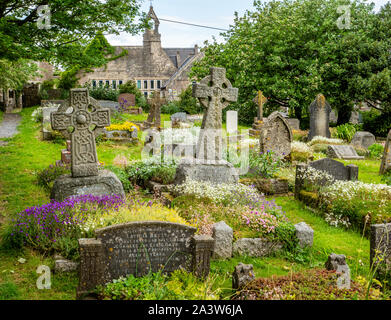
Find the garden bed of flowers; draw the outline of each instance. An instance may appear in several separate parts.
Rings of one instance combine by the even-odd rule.
[[[108,196],[99,196],[83,195],[60,202],[53,202],[40,206],[28,208],[16,215],[10,222],[3,237],[6,245],[13,247],[19,247],[27,246],[49,254],[59,253],[67,259],[78,260],[78,238],[94,237],[94,232],[97,228],[101,228],[117,224],[135,221],[165,221],[190,225],[186,220],[180,217],[176,210],[168,208],[154,201],[144,201],[131,196],[125,200],[116,195]]]
[[[183,184],[171,187],[171,191],[176,197],[172,202],[172,206],[178,211],[180,215],[197,227],[200,233],[211,234],[213,224],[220,221],[225,221],[234,231],[234,235],[235,239],[244,237],[255,238],[267,238],[271,240],[279,240],[288,247],[294,247],[296,244],[295,229],[293,225],[286,217],[281,207],[277,206],[274,201],[267,201],[258,191],[254,186],[248,186],[241,184],[219,184],[217,185],[206,182],[200,182],[188,180]]]
[[[370,224],[383,223],[391,221],[391,187],[384,184],[370,184],[357,181],[335,181],[330,175],[325,172],[309,167],[303,176],[306,182],[299,194],[299,199],[308,205],[319,210],[329,224],[338,227],[352,228],[361,232],[365,229],[368,233]]]

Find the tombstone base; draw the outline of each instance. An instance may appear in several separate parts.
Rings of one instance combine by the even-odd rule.
[[[55,180],[51,194],[51,199],[60,202],[72,196],[89,195],[99,196],[104,195],[119,195],[124,199],[125,195],[122,184],[115,174],[107,170],[101,170],[97,176],[84,177],[74,178],[69,175],[65,175],[61,176]]]
[[[238,183],[239,178],[237,170],[233,166],[232,164],[224,160],[210,160],[196,159],[182,159],[177,169],[174,184],[180,184],[184,183],[188,179],[198,181],[212,182],[217,184],[222,183]]]

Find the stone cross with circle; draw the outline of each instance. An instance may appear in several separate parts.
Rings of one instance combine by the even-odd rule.
[[[62,132],[70,131],[71,141],[71,152],[72,160],[71,165],[72,177],[85,177],[98,175],[98,162],[95,139],[95,135],[99,128],[110,126],[110,109],[98,109],[91,103],[88,90],[85,87],[80,89],[71,89],[69,102],[69,106],[61,106],[57,112],[51,113],[51,125],[53,129]],[[71,108],[71,112],[66,111]]]
[[[199,84],[193,84],[193,96],[199,99],[200,103],[206,108],[202,123],[199,141],[197,148],[197,153],[206,151],[206,156],[200,156],[203,158],[210,160],[222,160],[222,137],[221,133],[222,125],[222,110],[231,103],[237,101],[238,95],[238,89],[233,87],[229,80],[226,77],[226,69],[213,67],[210,70],[210,75],[205,77]]]

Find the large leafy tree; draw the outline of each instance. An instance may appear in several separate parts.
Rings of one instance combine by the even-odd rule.
[[[227,75],[236,87],[240,89],[239,101],[236,107],[240,109],[246,123],[251,121],[257,112],[252,100],[257,90],[262,90],[269,99],[268,106],[276,108],[280,106],[289,107],[291,114],[301,119],[306,115],[308,106],[318,93],[323,93],[339,114],[339,123],[347,122],[355,102],[365,101],[386,111],[391,110],[389,106],[391,95],[390,41],[391,37],[390,10],[388,5],[376,14],[373,10],[373,4],[367,4],[359,0],[283,0],[264,3],[254,0],[254,10],[246,12],[243,17],[236,16],[234,23],[224,35],[226,41],[222,43],[206,43],[204,50],[205,58],[195,65],[192,71],[194,78],[199,79],[206,75],[210,66],[219,66],[227,68]],[[347,4],[350,10],[350,26],[347,20],[340,19],[344,12],[338,8]],[[337,23],[340,20],[345,28],[340,28]]]
[[[87,43],[99,32],[110,34],[118,34],[125,31],[131,34],[135,34],[146,25],[145,14],[140,11],[140,0],[2,0],[0,4],[0,58],[10,60],[27,59],[53,61],[69,67],[75,60],[79,62],[81,55]],[[50,12],[50,28],[39,28],[38,21],[47,22],[38,13],[41,5],[48,5]]]

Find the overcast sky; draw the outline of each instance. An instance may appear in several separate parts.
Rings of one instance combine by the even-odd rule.
[[[253,0],[154,0],[153,5],[155,12],[159,18],[209,26],[225,29],[228,29],[230,24],[233,24],[235,10],[241,15],[248,9],[253,9]],[[214,35],[219,40],[223,40],[219,35],[220,31],[160,21],[160,30],[163,47],[191,47],[197,44],[201,47],[205,40],[211,40]],[[113,45],[142,45],[142,35],[136,36],[131,36],[125,33],[118,36],[107,36],[108,41]],[[143,11],[149,12],[150,0],[144,0],[142,7]],[[373,0],[377,9],[389,0]]]

